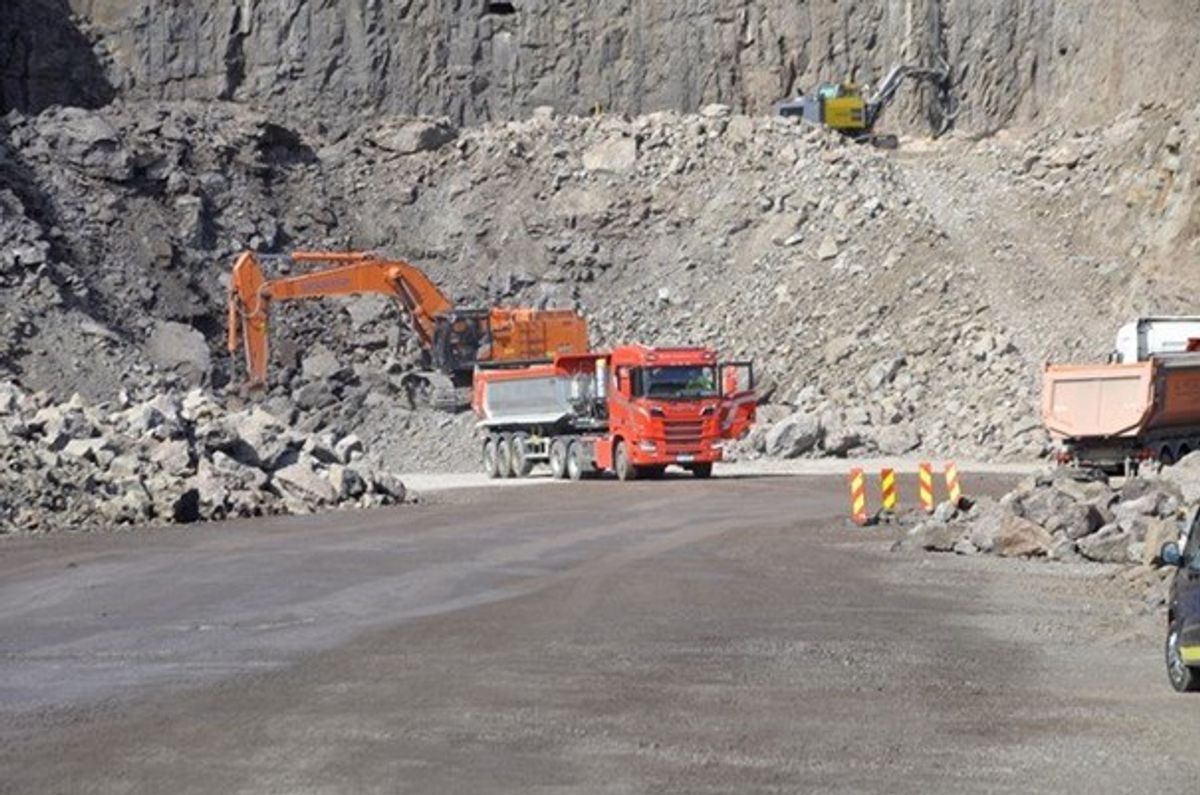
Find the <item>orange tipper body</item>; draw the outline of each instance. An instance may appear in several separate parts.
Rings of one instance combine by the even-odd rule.
[[[1174,353],[1154,356],[1145,361],[1125,364],[1079,365],[1048,365],[1043,375],[1042,414],[1047,431],[1063,446],[1064,456],[1082,464],[1115,469],[1129,461],[1163,460],[1169,463],[1200,447],[1200,353]]]
[[[520,460],[513,472],[522,475],[529,462],[547,461],[556,476],[575,476],[552,460],[552,450],[571,453],[582,474],[612,470],[623,478],[659,475],[665,467],[675,465],[707,477],[714,462],[722,460],[725,441],[744,437],[755,420],[757,402],[753,387],[753,371],[750,362],[719,362],[715,351],[701,347],[663,348],[629,345],[606,351],[556,357],[552,363],[515,367],[480,367],[474,379],[473,406],[481,428],[486,429],[485,468],[492,468],[491,453],[500,450],[502,460]]]
[[[574,311],[495,308],[488,310],[459,310],[422,270],[404,261],[384,259],[370,252],[295,252],[289,259],[292,264],[319,264],[324,266],[304,273],[267,280],[259,262],[268,258],[248,251],[237,258],[230,279],[228,305],[228,346],[231,353],[243,346],[251,386],[266,384],[269,355],[269,315],[272,302],[369,293],[393,296],[407,317],[424,350],[430,353],[436,367],[446,372],[469,371],[479,361],[511,361],[549,358],[555,354],[587,351],[587,322]]]

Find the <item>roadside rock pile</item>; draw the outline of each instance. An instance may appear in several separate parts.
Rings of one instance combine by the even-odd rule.
[[[1145,565],[1153,563],[1163,542],[1178,539],[1185,494],[1179,483],[1187,481],[1189,490],[1200,486],[1200,457],[1181,470],[1160,478],[1131,478],[1116,489],[1103,479],[1081,479],[1065,470],[1029,478],[998,501],[982,499],[963,511],[948,503],[940,504],[932,518],[913,527],[900,542],[903,547],[968,554],[985,553],[1002,556]]]
[[[406,491],[400,479],[369,464],[361,439],[353,434],[309,434],[289,425],[259,406],[230,412],[199,389],[182,394],[166,393],[140,403],[124,398],[113,404],[91,405],[77,395],[63,403],[55,403],[47,393],[27,393],[11,382],[0,382],[0,533],[155,523],[186,523],[220,518],[305,513],[328,507],[369,507],[403,502]]]

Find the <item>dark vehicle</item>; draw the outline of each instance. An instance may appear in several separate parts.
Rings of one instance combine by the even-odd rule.
[[[1200,527],[1196,527],[1200,514],[1200,506],[1189,512],[1183,524],[1184,532],[1180,542],[1168,542],[1161,547],[1160,556],[1163,563],[1178,569],[1173,578],[1168,599],[1168,622],[1165,652],[1168,676],[1175,691],[1187,692],[1200,690]]]

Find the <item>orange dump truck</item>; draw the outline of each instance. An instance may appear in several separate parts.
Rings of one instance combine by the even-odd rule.
[[[1137,363],[1097,365],[1047,365],[1043,380],[1042,413],[1045,426],[1060,446],[1060,461],[1117,472],[1133,472],[1141,462],[1156,461],[1169,465],[1200,446],[1200,353],[1178,353],[1153,357]]]

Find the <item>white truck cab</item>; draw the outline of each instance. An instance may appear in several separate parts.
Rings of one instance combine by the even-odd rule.
[[[1115,348],[1109,359],[1115,363],[1131,363],[1145,361],[1155,355],[1186,352],[1189,340],[1200,337],[1200,316],[1157,316],[1136,319],[1122,326],[1117,333]]]

